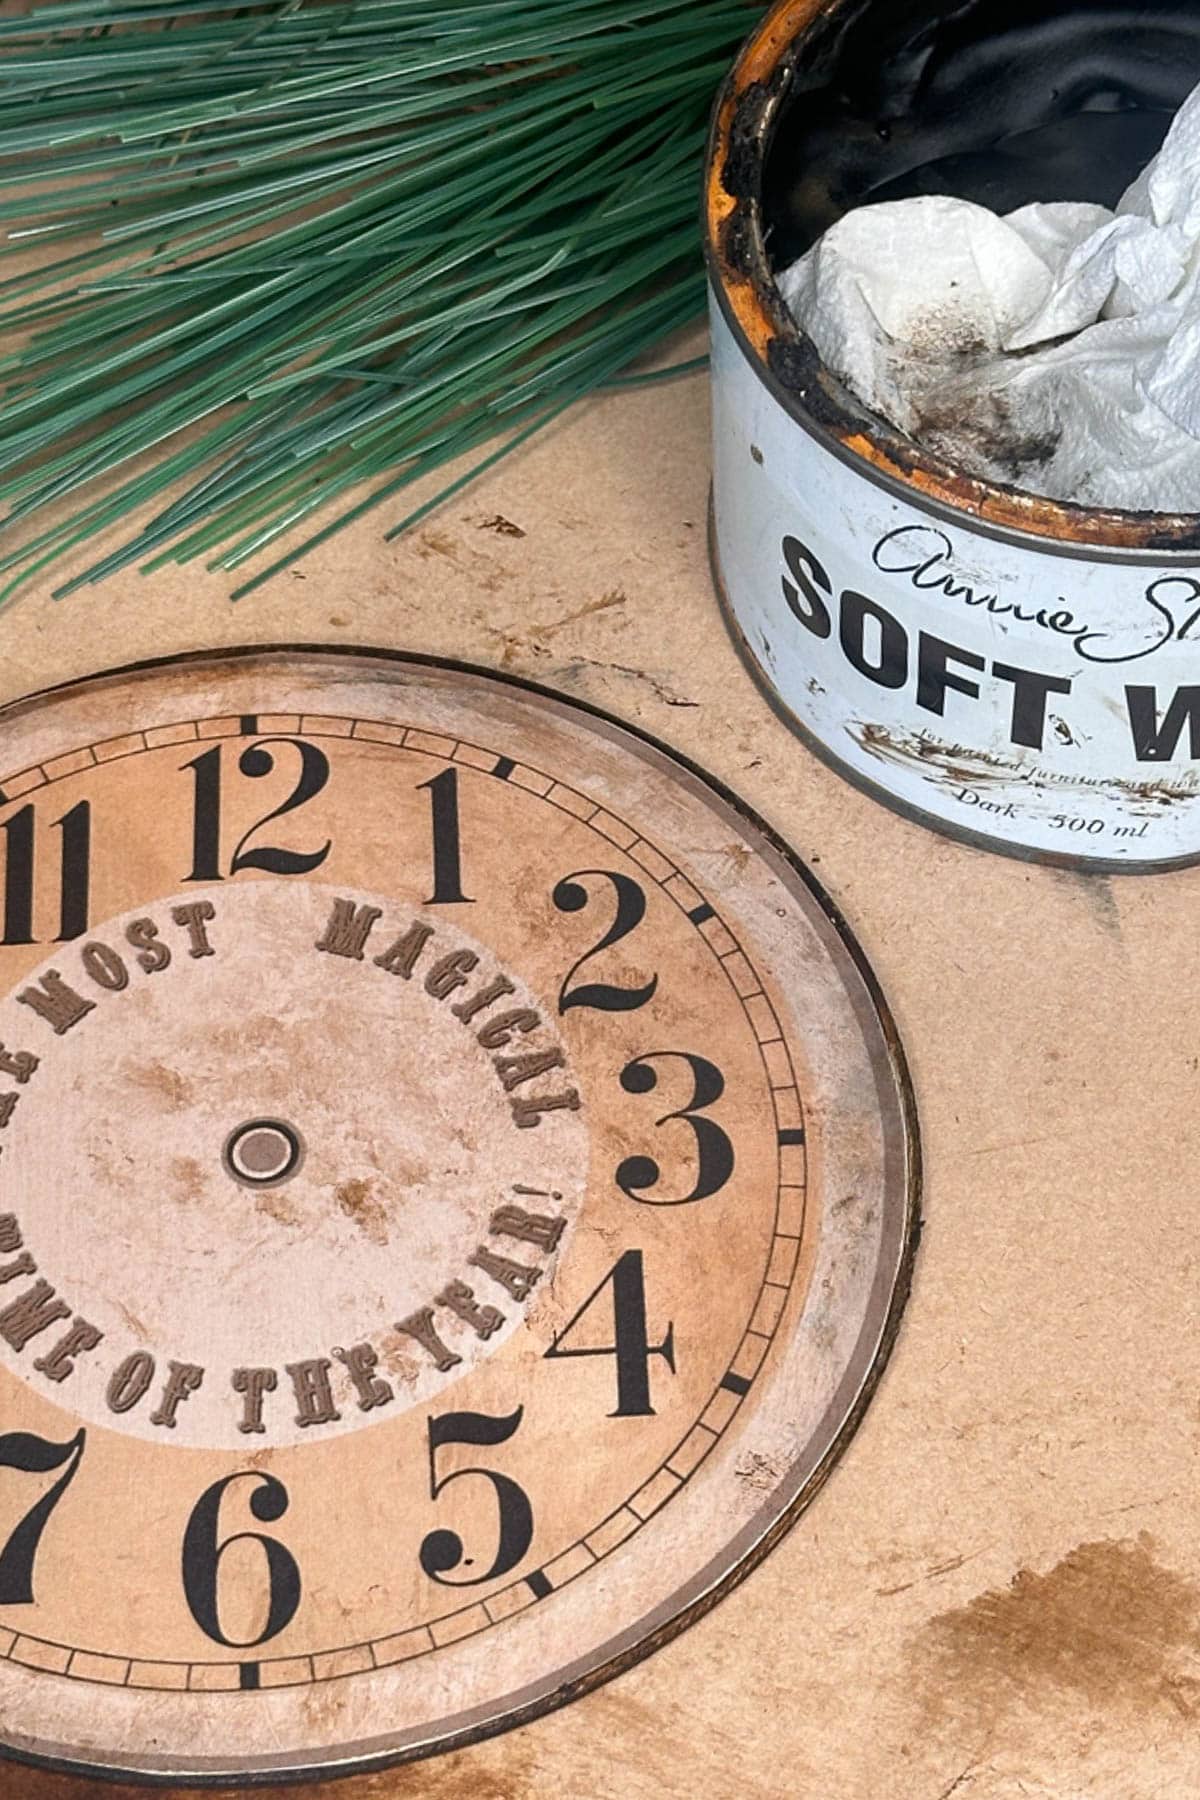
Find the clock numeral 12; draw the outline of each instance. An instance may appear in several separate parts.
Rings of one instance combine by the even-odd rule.
[[[312,743],[290,738],[266,738],[244,750],[238,760],[239,773],[253,780],[273,773],[277,759],[266,746],[274,744],[288,745],[300,754],[300,771],[291,795],[246,830],[235,848],[228,868],[231,876],[244,869],[258,869],[277,874],[290,875],[309,873],[321,865],[331,852],[331,839],[320,849],[306,854],[269,845],[251,846],[250,841],[265,825],[305,804],[324,789],[331,771],[326,755]],[[221,842],[222,748],[219,744],[182,766],[194,772],[193,865],[187,881],[222,881]]]
[[[5,842],[5,868],[3,898],[4,930],[0,945],[22,945],[37,942],[32,932],[35,891],[35,808],[26,804],[0,826]],[[56,941],[65,942],[81,936],[88,928],[91,820],[90,805],[85,799],[53,823],[53,828],[62,832],[59,911],[59,931]]]

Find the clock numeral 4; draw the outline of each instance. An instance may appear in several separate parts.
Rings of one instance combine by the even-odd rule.
[[[672,1324],[668,1323],[663,1340],[657,1345],[649,1341],[642,1251],[633,1248],[624,1252],[610,1271],[591,1292],[544,1353],[546,1358],[614,1356],[616,1360],[617,1404],[608,1417],[630,1417],[654,1415],[655,1409],[651,1403],[649,1369],[650,1357],[661,1356],[673,1374],[676,1370]],[[613,1342],[567,1347],[566,1340],[606,1288],[611,1286]]]

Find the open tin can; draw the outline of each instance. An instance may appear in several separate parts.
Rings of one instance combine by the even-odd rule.
[[[943,158],[965,196],[1008,209],[1034,199],[1114,200],[1161,141],[1169,116],[1200,75],[1200,7],[1164,6],[1131,25],[1128,9],[1040,7],[1031,18],[987,0],[965,6],[919,0],[779,0],[744,48],[718,99],[706,171],[706,235],[711,285],[714,446],[711,558],[726,620],[755,678],[804,741],[849,778],[909,817],[980,846],[1076,867],[1147,872],[1200,860],[1200,516],[1094,510],[969,476],[868,412],[826,366],[788,313],[772,277],[852,204],[896,195],[908,173]],[[1076,146],[1064,169],[1009,158],[998,176],[985,151],[1016,122],[1024,143]],[[1111,192],[1056,192],[1065,179],[1090,183],[1097,171]]]

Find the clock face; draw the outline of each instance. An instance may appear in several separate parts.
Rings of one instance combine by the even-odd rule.
[[[385,656],[279,651],[201,658],[104,677],[8,708],[0,732],[0,1729],[16,1752],[105,1771],[218,1778],[358,1767],[463,1741],[553,1706],[663,1641],[753,1563],[812,1493],[859,1416],[894,1330],[907,1279],[915,1209],[915,1146],[900,1057],[865,966],[809,877],[745,812],[663,751],[609,720],[494,676]]]

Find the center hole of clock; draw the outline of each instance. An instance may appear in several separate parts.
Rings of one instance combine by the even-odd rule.
[[[244,1186],[259,1188],[277,1185],[289,1179],[299,1169],[304,1153],[303,1139],[293,1125],[278,1119],[260,1118],[246,1121],[236,1127],[225,1142],[222,1159],[227,1171]]]

